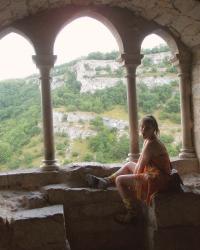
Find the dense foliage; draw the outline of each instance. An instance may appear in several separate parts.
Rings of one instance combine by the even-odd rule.
[[[120,55],[118,51],[114,51],[106,53],[96,52],[92,52],[88,54],[88,56],[84,59],[91,60],[116,60],[119,56]]]
[[[13,158],[17,158],[21,153],[22,147],[28,143],[32,137],[41,132],[38,126],[38,123],[40,119],[40,95],[38,86],[34,84],[27,84],[22,80],[10,80],[8,81],[4,81],[0,83],[0,139],[0,164],[8,163],[12,166],[13,162],[12,161]]]
[[[100,113],[106,110],[112,109],[115,105],[121,105],[126,106],[126,88],[120,81],[116,86],[101,90],[97,90],[96,92],[92,94],[88,92],[84,93],[80,93],[75,87],[76,85],[78,89],[78,84],[75,79],[74,81],[69,81],[66,82],[64,87],[57,88],[54,92],[53,95],[53,103],[55,107],[64,106],[66,107],[68,111],[86,111]],[[72,86],[71,88],[69,87]]]
[[[155,113],[156,110],[159,110],[159,117],[161,120],[166,119],[170,119],[171,121],[179,123],[180,121],[180,97],[178,89],[178,83],[174,82],[171,82],[171,84],[160,85],[152,87],[149,87],[143,83],[138,84],[137,88],[138,102],[139,111],[145,114],[151,113]]]
[[[148,48],[144,49],[141,50],[142,54],[151,54],[163,52],[167,52],[171,50],[169,48],[168,46],[164,44],[160,44],[159,46],[156,46],[152,48]]]
[[[100,162],[106,163],[107,162],[118,162],[123,160],[121,159],[126,159],[127,156],[129,151],[129,139],[127,136],[123,136],[118,138],[116,129],[110,129],[106,127],[103,123],[102,118],[98,117],[96,119],[92,121],[92,125],[93,125],[95,130],[99,132],[98,133],[97,135],[89,139],[89,147],[93,153],[93,160]]]

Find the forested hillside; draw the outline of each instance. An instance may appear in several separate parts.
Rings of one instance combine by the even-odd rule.
[[[52,74],[54,81],[52,88],[52,98],[54,109],[54,129],[55,133],[57,158],[63,164],[73,161],[81,161],[120,162],[126,159],[129,149],[129,140],[127,106],[125,78],[125,73],[123,67],[117,67],[115,61],[119,55],[117,52],[103,54],[99,52],[94,52],[85,57],[66,64],[55,67]],[[43,143],[42,145],[40,94],[39,86],[37,83],[37,76],[32,76],[26,79],[14,80],[9,80],[0,82],[0,162],[2,170],[9,169],[37,167],[41,163]],[[159,119],[161,126],[161,140],[165,142],[171,156],[177,155],[180,147],[180,101],[178,84],[176,76],[176,70],[170,63],[168,53],[168,48],[164,46],[144,51],[145,56],[140,67],[138,68],[137,87],[137,95],[139,118],[145,114],[153,114]],[[85,84],[90,81],[107,81],[106,86],[100,84],[88,91],[83,90],[82,78],[85,80]],[[80,66],[81,64],[83,73],[80,79]],[[160,52],[165,53],[157,58]],[[86,90],[90,89],[90,85],[88,85]],[[163,78],[163,84],[159,83]]]

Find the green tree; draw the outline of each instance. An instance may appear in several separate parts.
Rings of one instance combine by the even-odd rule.
[[[9,161],[12,153],[10,147],[10,145],[8,143],[2,142],[0,144],[0,163],[3,164]]]

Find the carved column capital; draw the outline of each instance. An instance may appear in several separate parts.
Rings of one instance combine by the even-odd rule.
[[[131,54],[129,53],[125,53],[121,54],[121,56],[120,61],[123,62],[124,66],[132,67],[136,67],[141,64],[141,60],[143,57],[144,56],[138,53]]]
[[[54,65],[57,58],[57,56],[55,55],[33,55],[32,58],[36,65],[39,69],[43,68],[47,68],[51,69]]]
[[[121,54],[121,56],[120,60],[123,64],[123,65],[126,69],[127,74],[126,77],[129,78],[135,78],[136,76],[136,70],[137,66],[141,64],[141,60],[143,57],[143,55],[136,53],[132,54]]]
[[[177,67],[179,75],[180,74],[190,74],[190,71],[192,62],[192,58],[190,54],[188,53],[180,53],[182,54],[176,53],[171,60],[172,64]]]

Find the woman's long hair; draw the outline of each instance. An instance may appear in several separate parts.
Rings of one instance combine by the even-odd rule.
[[[146,115],[144,118],[143,116],[142,123],[146,122],[150,124],[154,129],[154,134],[155,132],[156,136],[159,136],[160,132],[157,121],[155,117],[151,115]]]

